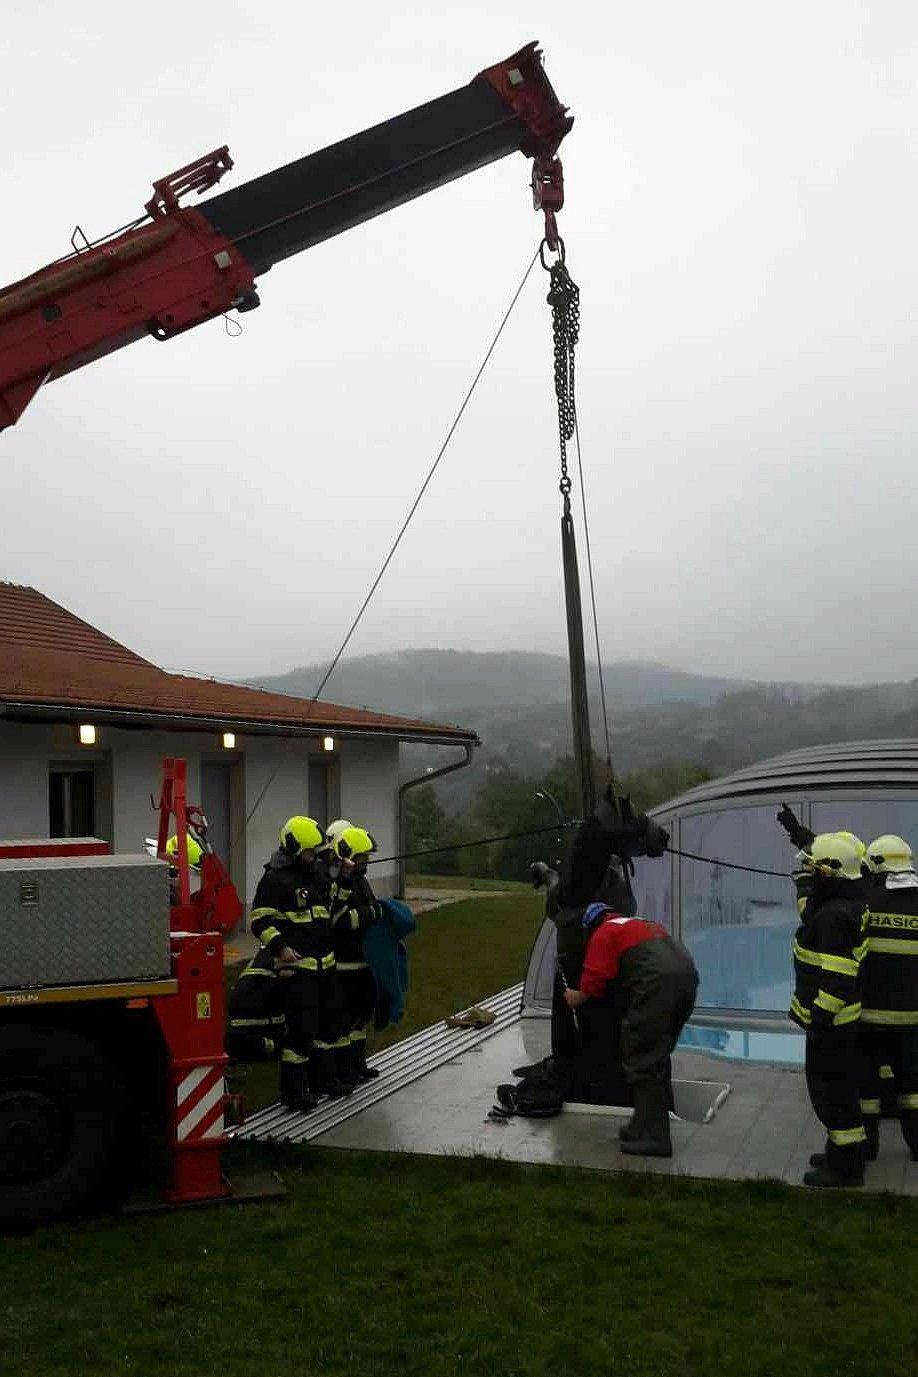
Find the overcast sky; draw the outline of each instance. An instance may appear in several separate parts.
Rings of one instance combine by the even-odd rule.
[[[579,404],[604,659],[653,658],[697,672],[857,682],[918,676],[913,590],[918,576],[918,410],[915,306],[918,11],[913,3],[821,0],[571,3],[316,6],[162,0],[151,13],[100,0],[89,6],[5,0],[1,107],[6,157],[0,281],[11,282],[65,252],[75,222],[93,237],[140,214],[153,180],[226,141],[236,162],[225,189],[465,84],[480,70],[538,37],[552,84],[577,120],[562,148],[568,200],[561,218],[570,271],[582,290]],[[261,283],[262,306],[233,340],[217,320],[164,345],[145,340],[48,387],[0,442],[0,577],[33,585],[160,665],[223,677],[275,672],[332,655],[392,541],[540,237],[524,156],[515,155],[277,266]],[[557,526],[557,449],[547,277],[537,269],[349,654],[422,646],[564,650]]]

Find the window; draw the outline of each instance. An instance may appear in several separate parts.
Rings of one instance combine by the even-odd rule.
[[[634,862],[635,870],[632,880],[632,885],[639,915],[673,930],[672,903],[672,856],[668,853],[660,859],[636,858]],[[672,827],[672,817],[654,819],[671,833]]]
[[[788,1008],[792,987],[792,941],[798,921],[794,888],[789,877],[795,851],[775,820],[776,805],[757,807],[739,807],[689,816],[681,820],[679,849],[715,859],[715,864],[683,858],[680,863],[682,939],[691,951],[701,978],[699,1006],[780,1011]],[[762,875],[718,865],[717,860],[781,872],[780,876]],[[799,817],[799,805],[790,802]]]
[[[811,811],[811,827],[816,833],[837,830],[851,831],[867,844],[880,835],[892,833],[903,837],[918,851],[918,801],[903,799],[881,798],[872,800],[830,801],[813,803]]]
[[[95,796],[95,772],[93,767],[67,769],[52,769],[49,775],[49,837],[83,837],[96,835]]]

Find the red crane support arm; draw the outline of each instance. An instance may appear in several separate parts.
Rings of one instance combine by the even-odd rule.
[[[536,160],[533,183],[537,204],[546,210],[549,243],[554,232],[548,215],[560,206],[560,167],[555,152],[573,123],[548,82],[538,47],[534,42],[505,61],[485,70],[465,87],[204,202],[194,211],[179,205],[181,195],[209,190],[233,164],[225,146],[154,183],[154,194],[146,208],[151,220],[48,266],[0,291],[0,430],[15,423],[42,385],[148,335],[162,341],[235,308],[243,312],[260,304],[254,280],[279,261],[517,150]]]

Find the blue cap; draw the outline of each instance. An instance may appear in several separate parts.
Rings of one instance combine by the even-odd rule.
[[[581,919],[583,927],[589,927],[602,915],[612,911],[607,903],[599,902],[593,902],[587,906]]]

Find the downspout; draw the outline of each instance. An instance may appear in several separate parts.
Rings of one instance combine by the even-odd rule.
[[[404,898],[406,868],[404,857],[406,848],[406,826],[404,802],[404,796],[409,789],[432,781],[454,771],[464,768],[471,764],[473,745],[465,744],[465,758],[435,770],[430,771],[421,776],[406,781],[398,787],[397,819],[398,851],[396,897]]]

